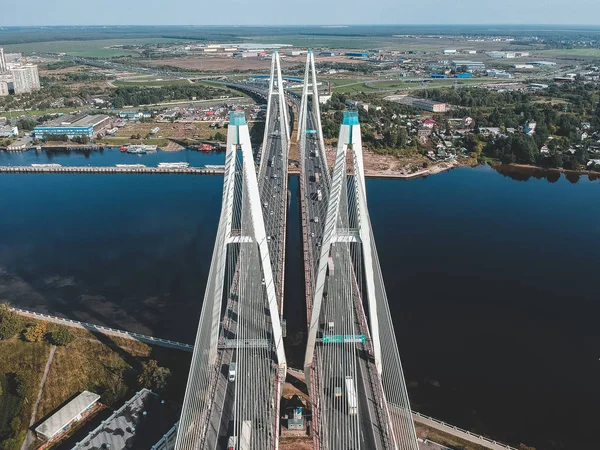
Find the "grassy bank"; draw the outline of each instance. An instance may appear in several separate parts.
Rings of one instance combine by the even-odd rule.
[[[81,329],[67,328],[71,341],[66,345],[58,346],[48,374],[36,417],[36,425],[77,394],[84,390],[92,391],[101,395],[101,402],[111,407],[117,407],[141,388],[138,378],[146,362],[155,360],[159,366],[168,368],[171,374],[161,396],[182,403],[192,353],[159,347],[153,347],[137,341],[92,333]],[[35,404],[41,379],[51,348],[50,336],[62,326],[45,322],[47,329],[41,342],[27,342],[22,331],[7,340],[0,340],[0,450],[20,449],[26,434],[31,414]],[[19,331],[43,322],[33,319],[20,317]]]

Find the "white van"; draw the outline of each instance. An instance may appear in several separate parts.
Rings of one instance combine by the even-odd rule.
[[[229,366],[229,370],[228,379],[229,382],[234,382],[236,377],[236,371],[237,365],[235,362],[231,362]]]

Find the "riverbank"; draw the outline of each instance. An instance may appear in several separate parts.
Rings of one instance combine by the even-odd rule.
[[[526,181],[531,178],[540,179],[544,179],[550,183],[555,183],[563,176],[568,181],[573,184],[578,183],[583,177],[587,177],[589,181],[595,181],[600,179],[600,173],[586,170],[577,171],[558,168],[542,168],[537,166],[522,164],[505,164],[498,162],[487,163],[493,169],[499,174],[517,181]]]

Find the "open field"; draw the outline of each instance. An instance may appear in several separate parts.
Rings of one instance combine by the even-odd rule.
[[[427,52],[440,52],[443,48],[470,49],[476,49],[499,50],[506,47],[506,43],[489,41],[481,42],[476,42],[448,37],[396,37],[392,34],[386,36],[328,35],[298,35],[283,36],[257,36],[241,38],[249,42],[257,42],[269,44],[287,44],[295,46],[314,48],[315,50],[323,48],[340,49],[356,49],[367,50],[375,48],[390,50]]]
[[[174,39],[158,38],[145,38],[143,39],[111,39],[99,40],[77,41],[58,41],[17,44],[4,45],[5,52],[40,53],[65,53],[73,56],[90,57],[107,58],[121,56],[137,55],[135,51],[123,49],[113,49],[108,47],[119,45],[139,45],[174,42],[178,41]]]
[[[199,56],[197,57],[191,57],[144,61],[147,63],[156,66],[172,66],[195,71],[222,71],[245,70],[255,70],[263,72],[266,74],[270,71],[271,59],[248,58],[240,59],[221,56]],[[280,59],[282,67],[288,67],[300,64],[304,64],[306,57],[288,57]]]
[[[218,131],[225,135],[227,131],[210,128],[211,123],[207,121],[205,122],[179,123],[131,123],[127,124],[119,130],[115,136],[117,138],[130,138],[130,136],[139,134],[143,137],[149,133],[151,129],[159,126],[160,130],[155,137],[171,138],[174,139],[208,139]]]
[[[600,59],[600,49],[586,48],[581,48],[577,49],[557,49],[539,50],[535,51],[535,55],[539,55],[551,57],[569,58],[570,57],[576,58],[585,57],[590,59],[595,58]]]

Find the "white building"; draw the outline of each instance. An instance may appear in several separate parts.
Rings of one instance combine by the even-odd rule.
[[[0,97],[1,97],[9,95],[8,84],[7,82],[0,79]]]
[[[40,89],[39,75],[37,66],[28,64],[27,65],[11,67],[11,71],[13,80],[14,92],[17,95],[34,91]]]
[[[506,72],[500,71],[495,71],[489,70],[488,69],[487,74],[489,77],[500,78],[506,78],[508,79],[513,78],[512,74]]]
[[[0,124],[0,138],[4,138],[9,137],[18,136],[19,132],[18,127],[9,125],[5,125],[1,126]]]
[[[82,419],[83,415],[93,407],[101,397],[94,393],[88,391],[84,391],[73,399],[35,429],[37,436],[46,441],[50,441],[54,439],[71,426],[71,424]]]
[[[455,49],[445,49],[444,51],[443,49],[443,54],[448,55],[452,55],[457,54],[457,50]]]
[[[3,48],[0,48],[0,73],[6,72],[7,70],[5,57],[4,56],[4,52]]]

